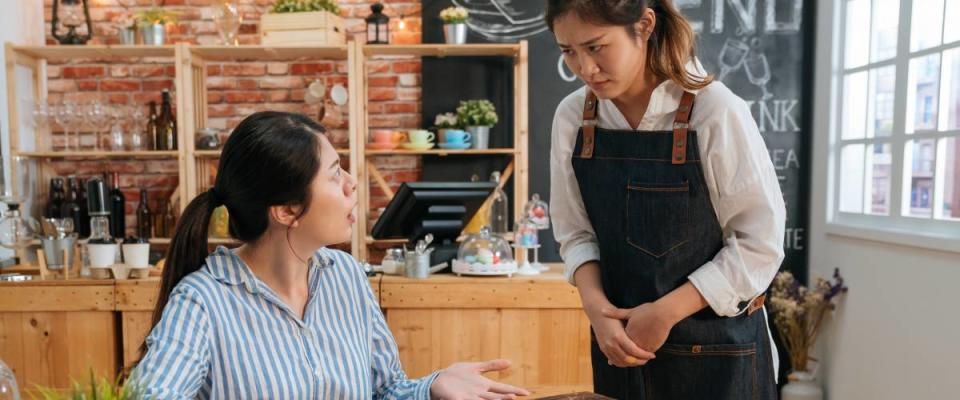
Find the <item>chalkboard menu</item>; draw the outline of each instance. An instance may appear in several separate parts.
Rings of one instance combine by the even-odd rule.
[[[776,169],[787,207],[786,257],[783,267],[794,272],[801,279],[806,279],[807,263],[806,244],[809,208],[810,108],[812,69],[812,23],[813,7],[802,0],[675,0],[674,3],[691,22],[699,37],[698,56],[703,66],[747,102],[763,136]],[[423,4],[423,43],[442,43],[443,39],[439,11],[451,5],[458,5],[470,11],[468,43],[529,41],[529,67],[530,193],[538,193],[543,197],[549,197],[549,168],[550,130],[556,107],[565,96],[582,85],[563,64],[560,52],[543,19],[545,0],[425,0]],[[423,121],[429,125],[437,113],[451,110],[459,98],[492,98],[503,116],[512,110],[511,93],[499,93],[511,89],[510,66],[498,62],[425,58],[423,68]],[[545,231],[542,237],[541,260],[559,261],[558,251],[551,232]],[[509,124],[500,123],[496,136],[510,138]],[[466,76],[487,80],[493,85],[479,84]],[[463,86],[477,86],[467,90]]]

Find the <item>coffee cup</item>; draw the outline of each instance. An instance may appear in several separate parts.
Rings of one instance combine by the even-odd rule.
[[[390,130],[373,130],[372,133],[373,141],[376,143],[389,144],[398,143],[406,139],[406,135],[402,132]]]
[[[410,130],[408,135],[410,143],[417,144],[426,144],[434,141],[435,137],[434,133],[429,131],[420,129]]]
[[[469,142],[471,139],[471,135],[467,132],[462,130],[454,129],[450,129],[446,131],[445,139],[446,143],[455,144],[461,144]]]

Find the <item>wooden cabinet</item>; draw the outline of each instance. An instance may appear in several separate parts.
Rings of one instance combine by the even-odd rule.
[[[116,326],[117,316],[114,311],[114,281],[88,281],[56,281],[21,283],[0,283],[0,358],[10,366],[17,378],[22,391],[28,393],[37,385],[65,388],[69,387],[73,379],[79,380],[87,378],[91,370],[98,376],[114,377],[119,370],[119,356],[115,344],[119,341]]]
[[[397,343],[402,365],[409,376],[419,377],[459,361],[479,361],[506,357],[514,363],[510,370],[490,376],[505,382],[555,393],[591,389],[591,377],[588,321],[582,310],[576,289],[564,281],[557,265],[553,271],[534,277],[471,278],[437,274],[424,281],[392,276],[377,276],[369,279]],[[152,312],[159,287],[159,278],[144,280],[104,281],[38,281],[0,284],[0,357],[12,367],[22,387],[40,385],[66,388],[73,379],[86,379],[91,367],[98,376],[111,377],[132,366],[141,357],[140,348],[151,327]]]

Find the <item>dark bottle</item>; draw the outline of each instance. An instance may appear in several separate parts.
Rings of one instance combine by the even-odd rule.
[[[168,202],[163,216],[165,231],[165,237],[172,237],[175,231],[176,227],[176,216],[175,216],[172,202]]]
[[[80,238],[86,238],[90,236],[90,223],[89,225],[90,217],[87,196],[86,183],[78,178],[77,182],[78,202],[80,206],[80,216],[81,224],[74,229],[78,232]]]
[[[110,232],[112,237],[117,238],[122,238],[126,236],[125,233],[126,226],[125,221],[125,197],[120,188],[120,178],[118,172],[112,172],[112,187],[110,193],[110,201],[111,215]]]
[[[147,198],[147,189],[140,189],[140,198],[137,210],[137,233],[139,238],[149,238],[153,237],[152,226],[152,214],[149,208]]]
[[[154,150],[159,150],[159,134],[157,122],[158,118],[155,101],[150,101],[149,104],[150,112],[146,130],[147,140],[150,142],[147,148]]]
[[[70,218],[74,220],[74,228],[80,227],[85,222],[81,219],[79,199],[77,188],[77,179],[73,176],[69,176],[67,180],[67,197],[61,209],[61,218]]]
[[[162,94],[162,100],[160,114],[157,121],[158,131],[160,136],[161,144],[157,150],[176,150],[176,125],[172,109],[169,91],[165,89]]]
[[[92,178],[87,183],[88,206],[90,217],[90,235],[88,243],[103,244],[115,243],[112,239],[109,230],[109,217],[110,213],[106,187],[105,183],[99,178]]]
[[[60,218],[62,212],[61,211],[64,200],[64,183],[62,178],[56,177],[51,179],[50,184],[49,200],[44,213],[45,218]]]

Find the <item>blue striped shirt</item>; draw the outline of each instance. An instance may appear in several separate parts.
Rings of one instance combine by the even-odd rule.
[[[148,398],[285,399],[392,399],[407,398],[428,399],[431,385],[437,374],[417,380],[408,380],[400,365],[396,344],[361,267],[350,254],[330,249],[319,249],[309,261],[309,296],[302,321],[267,285],[260,281],[233,251],[219,246],[201,269],[187,276],[173,289],[160,321],[146,339],[148,350],[132,375]]]

